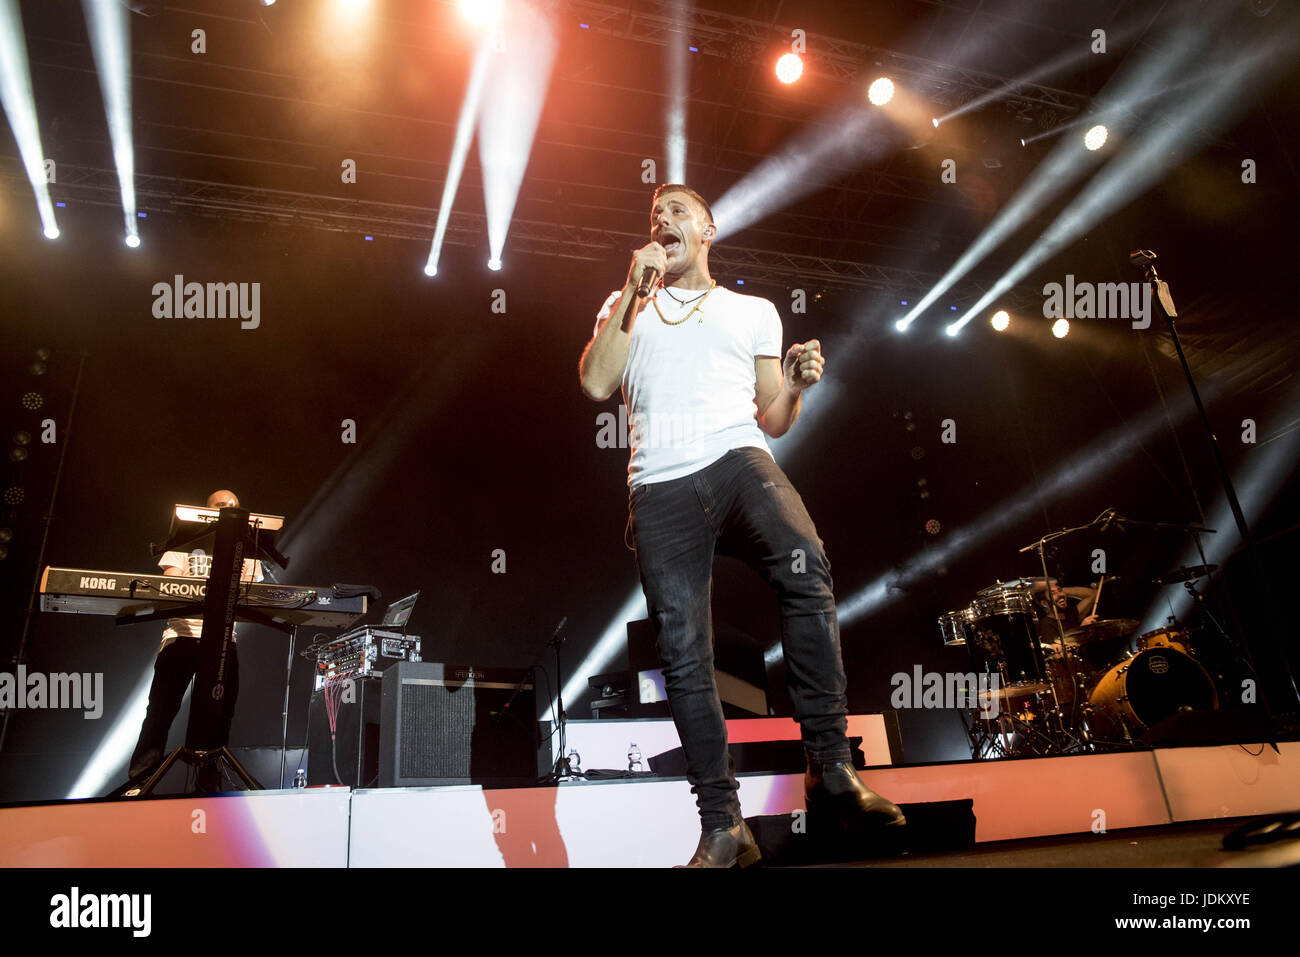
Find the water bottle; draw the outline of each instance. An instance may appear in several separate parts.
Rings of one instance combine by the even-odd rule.
[[[293,788],[297,789],[306,788],[307,784],[304,768],[298,768],[293,783]]]
[[[628,770],[631,772],[641,772],[644,770],[642,760],[642,756],[638,745],[634,742],[629,744],[628,759]]]

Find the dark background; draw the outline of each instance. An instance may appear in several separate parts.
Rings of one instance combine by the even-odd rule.
[[[626,450],[597,448],[597,416],[619,403],[591,404],[578,390],[577,363],[603,296],[622,283],[632,243],[581,260],[562,254],[576,225],[641,232],[653,187],[640,182],[640,156],[661,157],[662,47],[566,29],[516,217],[555,224],[554,251],[507,249],[502,273],[486,270],[486,238],[455,234],[434,281],[422,275],[472,42],[452,6],[386,5],[369,58],[354,64],[322,40],[305,9],[195,1],[192,12],[132,18],[137,165],[141,174],[418,205],[429,211],[424,239],[316,229],[308,216],[273,223],[141,194],[141,249],[122,246],[120,208],[56,183],[62,239],[46,242],[8,134],[0,212],[1,421],[8,435],[54,417],[60,440],[5,468],[26,499],[3,514],[15,536],[1,565],[5,670],[12,670],[59,456],[65,455],[43,563],[84,569],[153,570],[147,546],[165,535],[169,508],[230,487],[248,509],[289,517],[290,583],[373,583],[390,600],[423,590],[411,624],[429,661],[523,667],[566,615],[566,679],[639,588],[624,544]],[[967,669],[964,653],[942,647],[934,621],[988,584],[1037,571],[1018,549],[1054,528],[1087,523],[1110,506],[1133,518],[1217,526],[1219,561],[1238,548],[1206,437],[1194,415],[1167,333],[1114,320],[1078,320],[1062,342],[1030,313],[999,337],[982,320],[950,339],[944,298],[903,337],[891,325],[929,287],[874,289],[728,270],[714,278],[777,303],[788,342],[822,339],[828,377],[806,397],[806,420],[772,447],[806,502],[832,559],[853,712],[888,709],[893,672]],[[1296,166],[1294,76],[1258,85],[1220,128],[1180,150],[1154,187],[1068,245],[1022,284],[1033,295],[1051,280],[1136,281],[1128,250],[1155,248],[1178,302],[1187,351],[1282,605],[1297,571]],[[956,140],[836,172],[808,198],[727,239],[731,244],[889,263],[940,275],[1011,197],[1047,149],[1008,149],[1008,117],[993,106],[963,119]],[[0,801],[63,798],[152,662],[161,627],[34,612],[26,645],[27,670],[105,673],[104,718],[92,723],[76,712],[16,712],[0,760]],[[1083,42],[1092,23],[1128,22],[1142,4],[1046,4],[1019,20],[943,4],[754,4],[715,5],[748,17],[936,56],[997,47],[986,70],[1010,77],[1042,60],[1045,45]],[[688,180],[714,199],[788,138],[845,89],[815,75],[790,95],[809,105],[773,111],[769,66],[702,58],[692,71]],[[103,109],[78,4],[22,4],[45,152],[70,170],[112,169]],[[1105,547],[1111,574],[1102,614],[1159,622],[1168,592],[1149,580],[1189,559],[1186,540],[1167,533],[1109,530],[1066,540],[1052,569],[1072,585],[1091,582],[1090,550]],[[279,746],[287,637],[242,625],[240,694],[232,745]],[[261,328],[241,331],[236,320],[154,319],[152,286],[180,274],[192,281],[261,282]],[[754,575],[720,560],[714,611],[718,628],[748,636],[756,653],[778,639],[774,600]],[[953,712],[901,712],[907,760],[956,760],[969,754]],[[873,170],[927,183],[948,149],[974,182],[961,194],[895,195],[866,188]],[[1030,246],[1072,194],[1067,192],[984,262],[976,273],[988,283]],[[303,742],[311,669],[295,662],[288,741]],[[1294,649],[1294,625],[1265,622],[1255,598],[1234,604],[1237,619]],[[1261,18],[1243,4],[1233,27],[1249,34],[1295,26],[1292,3]],[[472,150],[456,206],[482,213],[481,174]],[[1095,63],[1056,83],[1088,96],[1103,88],[1109,71]],[[865,614],[844,614],[860,590],[888,581],[888,600]],[[358,184],[338,182],[341,156],[359,158]],[[189,54],[189,30],[208,29],[207,57]],[[1241,158],[1257,160],[1259,183],[1240,184]],[[807,314],[791,314],[791,289],[809,292]],[[42,376],[29,371],[36,348],[53,350]],[[585,665],[590,675],[624,666],[619,656]],[[342,444],[342,419],[356,420],[358,444]],[[956,444],[939,442],[945,418],[957,420]],[[1243,418],[1257,422],[1257,444],[1241,442]],[[492,574],[492,550],[505,549],[507,573]],[[37,413],[18,404],[29,390],[44,397]],[[493,289],[506,291],[506,314],[491,311]],[[978,161],[993,151],[1008,161],[992,170]],[[572,717],[589,716],[582,698],[567,702]]]

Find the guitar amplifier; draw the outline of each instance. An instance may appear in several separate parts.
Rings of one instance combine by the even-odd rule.
[[[379,787],[423,786],[458,784],[533,784],[537,780],[539,747],[535,695],[526,670],[402,662],[386,669],[382,681]],[[504,705],[515,696],[507,713]]]

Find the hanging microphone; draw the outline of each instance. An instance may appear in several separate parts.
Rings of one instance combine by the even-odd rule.
[[[646,266],[644,270],[636,292],[637,297],[643,299],[648,298],[653,294],[654,288],[660,277],[658,269],[652,266]]]

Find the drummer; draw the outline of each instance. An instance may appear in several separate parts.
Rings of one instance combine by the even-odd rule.
[[[1085,587],[1063,587],[1054,578],[1050,583],[1050,602],[1055,605],[1063,627],[1066,633],[1097,622],[1097,615],[1092,613],[1097,600],[1097,589]],[[1043,581],[1038,578],[1031,587],[1030,592],[1034,599],[1037,615],[1040,640],[1045,649],[1056,653],[1060,652],[1060,636]]]

